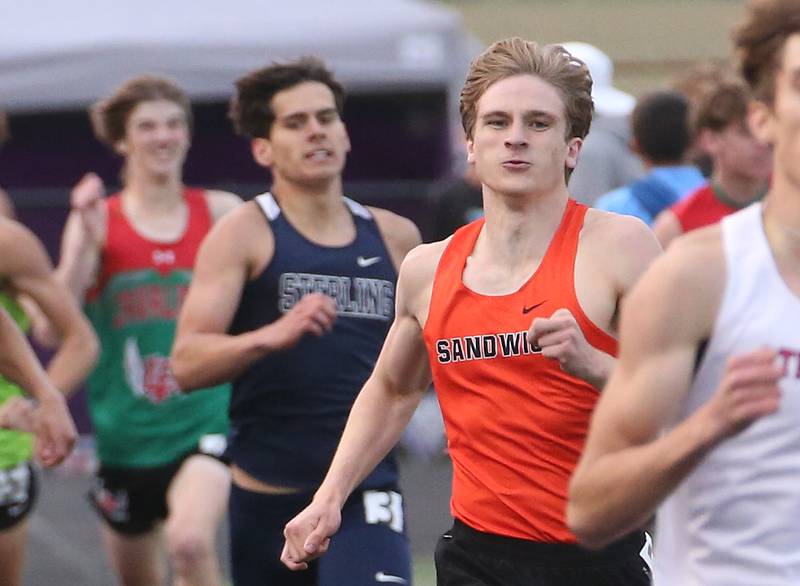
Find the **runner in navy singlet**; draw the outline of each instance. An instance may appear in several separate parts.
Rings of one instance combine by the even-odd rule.
[[[273,173],[272,189],[232,214],[212,231],[199,254],[193,281],[182,312],[173,357],[174,370],[183,388],[196,388],[232,379],[230,457],[234,482],[229,507],[232,571],[235,585],[365,585],[383,581],[410,584],[410,557],[394,458],[390,454],[365,481],[343,510],[343,534],[324,561],[303,573],[291,573],[280,562],[284,525],[310,501],[329,464],[356,395],[369,375],[394,317],[394,296],[398,268],[406,252],[421,240],[414,224],[385,210],[367,208],[343,196],[341,173],[351,144],[341,118],[343,90],[319,61],[307,58],[293,63],[271,66],[251,73],[238,81],[231,114],[239,133],[250,139],[255,161]]]

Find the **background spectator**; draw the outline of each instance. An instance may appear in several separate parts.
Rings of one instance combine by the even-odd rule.
[[[624,185],[642,176],[644,171],[638,158],[629,149],[630,130],[629,117],[635,105],[635,98],[612,85],[614,66],[610,58],[595,46],[581,42],[570,42],[562,44],[573,56],[583,61],[589,68],[593,80],[592,97],[596,106],[590,131],[585,140],[579,158],[579,163],[570,178],[568,186],[571,196],[582,203],[593,204],[598,197],[617,187]]]
[[[659,215],[654,224],[654,230],[664,249],[675,238],[685,232],[711,224],[761,198],[766,191],[772,168],[772,157],[769,147],[761,143],[751,134],[746,121],[750,94],[743,82],[737,79],[726,79],[721,81],[699,106],[694,124],[699,142],[712,161],[713,173],[709,183]]]
[[[685,164],[684,159],[690,140],[688,117],[689,103],[683,95],[674,90],[663,90],[647,94],[639,100],[632,116],[633,135],[630,145],[631,150],[640,156],[647,174],[642,178],[608,193],[596,201],[596,207],[609,211],[635,216],[650,224],[662,210],[680,200],[706,182],[695,165]]]

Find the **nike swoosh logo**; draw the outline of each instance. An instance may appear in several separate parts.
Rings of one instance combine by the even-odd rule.
[[[375,581],[381,583],[388,583],[407,584],[408,580],[404,578],[397,576],[391,575],[380,571],[375,573]]]
[[[546,300],[544,301],[543,301],[528,307],[523,306],[522,312],[523,314],[527,314],[533,310],[534,309],[542,305],[548,301]]]
[[[371,266],[377,263],[381,260],[381,256],[369,257],[358,256],[356,260],[358,266],[363,268]]]

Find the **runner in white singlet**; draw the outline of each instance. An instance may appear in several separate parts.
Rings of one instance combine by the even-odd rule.
[[[741,71],[755,93],[749,120],[754,135],[774,149],[774,172],[770,190],[763,204],[756,204],[725,219],[721,225],[699,230],[677,240],[644,276],[623,306],[620,360],[595,413],[584,456],[572,480],[567,516],[570,526],[586,545],[597,547],[645,522],[658,508],[655,550],[655,586],[786,586],[800,584],[800,324],[800,150],[800,0],[756,0],[735,36]]]

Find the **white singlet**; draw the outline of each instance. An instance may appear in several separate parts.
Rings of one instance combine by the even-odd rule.
[[[712,335],[679,419],[684,419],[709,400],[716,389],[729,356],[768,346],[777,350],[785,370],[780,385],[782,396],[779,411],[757,421],[747,429],[717,446],[658,510],[655,546],[655,586],[797,586],[800,582],[800,298],[789,289],[779,273],[763,228],[761,204],[755,204],[721,221],[727,272],[726,287]]]

